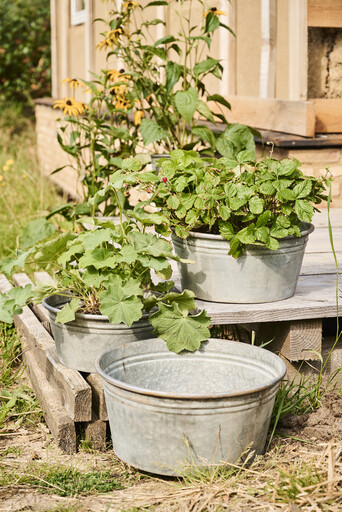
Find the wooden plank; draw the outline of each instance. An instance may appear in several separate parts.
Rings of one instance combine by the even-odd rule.
[[[99,419],[95,413],[93,412],[92,418],[91,422],[84,423],[83,425],[85,432],[85,439],[91,442],[93,448],[102,451],[106,450],[106,440],[107,426],[107,422]]]
[[[314,104],[316,114],[316,118],[315,131],[318,133],[337,133],[342,132],[342,99],[318,98],[320,99],[310,99]]]
[[[300,275],[318,275],[322,274],[322,268],[325,274],[332,274],[336,275],[337,270],[332,252],[328,253],[305,253]],[[342,254],[337,254],[337,260],[339,269],[342,270]]]
[[[87,382],[90,386],[92,390],[92,396],[93,400],[92,404],[93,410],[100,420],[104,421],[108,420],[108,415],[106,405],[104,392],[100,376],[94,373],[90,373],[85,377]]]
[[[308,26],[313,27],[327,27],[342,28],[342,0],[308,0]]]
[[[31,308],[42,323],[46,330],[51,334],[51,329],[48,312],[47,311],[42,304],[31,304]],[[28,284],[33,284],[30,278],[24,273],[18,273],[13,275],[13,280],[16,286],[21,286],[23,287]],[[49,275],[46,273],[47,277]]]
[[[261,129],[280,131],[291,134],[302,135],[308,137],[313,137],[315,133],[315,107],[313,102],[309,101],[293,101],[268,98],[269,99],[245,96],[233,96],[229,95],[226,99],[231,103],[231,112],[227,109],[225,114],[231,123],[241,123]]]
[[[260,91],[259,96],[262,98],[274,98],[276,90],[276,14],[277,0],[261,0],[261,44],[260,67]]]
[[[317,228],[310,234],[306,249],[306,253],[332,253],[328,230],[323,228]],[[335,251],[341,253],[342,253],[342,227],[333,227],[332,229]]]
[[[30,381],[33,389],[37,397],[41,401],[45,420],[57,446],[65,452],[70,454],[76,452],[76,434],[74,421],[66,411],[55,389],[47,379],[46,374],[42,368],[40,362],[27,341],[25,336],[21,336],[21,340],[23,351],[23,357],[28,369]]]
[[[22,314],[14,317],[14,323],[26,340],[31,350],[33,350],[47,381],[54,385],[60,396],[63,405],[74,421],[89,421],[91,418],[91,404],[92,400],[90,387],[85,381],[79,372],[66,368],[58,361],[55,349],[54,341],[39,321],[35,315],[28,307],[24,307]],[[0,291],[7,291],[10,285],[4,276],[0,276]]]
[[[257,304],[232,304],[218,303],[196,300],[199,309],[205,309],[210,317],[213,325],[224,324],[239,324],[261,322],[274,322],[335,317],[337,313],[336,300],[336,276],[333,274],[323,274],[319,275],[307,275],[299,277],[296,293],[293,297],[282,301],[269,303]]]
[[[313,219],[313,223],[315,228],[324,227],[328,228],[328,212],[326,208],[321,210],[321,212],[315,214]],[[330,219],[331,224],[333,228],[342,227],[342,208],[331,208],[329,213]]]
[[[274,351],[279,353],[290,361],[309,360],[319,360],[322,346],[322,323],[321,319],[303,320],[288,322],[281,322],[261,324],[257,336],[257,344],[266,343],[273,340],[269,347]]]
[[[298,101],[307,99],[307,86],[308,64],[308,38],[307,15],[307,0],[288,0],[289,12],[289,79],[289,99]]]

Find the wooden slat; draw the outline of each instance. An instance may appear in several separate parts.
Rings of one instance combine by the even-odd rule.
[[[76,434],[74,421],[66,411],[54,386],[46,379],[46,374],[39,361],[27,342],[25,336],[21,336],[21,340],[24,360],[28,368],[30,381],[33,389],[37,397],[41,401],[45,420],[57,446],[65,452],[70,454],[76,452]]]
[[[283,322],[260,324],[257,339],[258,344],[273,341],[269,346],[272,350],[278,352],[290,361],[311,360],[319,360],[320,358],[322,343],[322,321],[319,319],[301,321]]]
[[[93,403],[93,410],[100,420],[104,421],[108,420],[108,415],[105,400],[104,392],[100,376],[94,373],[90,373],[86,378],[87,383],[89,384],[92,390]]]
[[[289,75],[288,73],[289,81],[289,100],[307,100],[308,55],[308,39],[307,16],[307,0],[288,0],[289,12]]]
[[[342,28],[342,0],[308,0],[308,26],[313,27],[327,27]]]
[[[28,307],[24,307],[22,314],[14,317],[14,323],[26,340],[27,344],[34,353],[44,374],[47,381],[54,385],[60,396],[63,405],[74,421],[90,421],[92,412],[92,408],[91,404],[92,400],[90,387],[83,378],[77,371],[66,368],[58,361],[55,349],[54,341],[39,321],[35,315]],[[0,282],[0,291],[8,291],[8,281],[1,275]],[[15,275],[17,283],[19,275]]]
[[[318,133],[338,133],[342,132],[342,99],[329,99],[322,98],[316,99],[309,100],[314,103],[316,115],[316,120],[315,131]]]
[[[261,0],[261,45],[260,68],[260,89],[259,96],[262,98],[274,98],[276,90],[276,12],[277,0]]]
[[[236,122],[249,125],[261,129],[266,129],[305,136],[309,137],[313,137],[315,133],[315,108],[313,102],[303,101],[295,101],[272,99],[267,99],[245,96],[229,96],[227,98],[231,105],[231,111],[226,110],[225,114],[230,122],[234,123]]]

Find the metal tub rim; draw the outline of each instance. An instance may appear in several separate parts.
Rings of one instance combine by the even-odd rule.
[[[95,362],[95,367],[98,374],[109,384],[113,386],[132,393],[148,396],[168,399],[173,400],[215,400],[254,394],[269,389],[278,384],[279,381],[284,378],[286,371],[286,366],[283,360],[275,354],[260,347],[230,340],[224,340],[224,344],[235,344],[244,345],[253,351],[264,351],[268,353],[270,358],[274,359],[278,363],[280,367],[278,376],[268,380],[267,384],[251,389],[246,389],[230,392],[210,394],[200,394],[178,393],[163,391],[157,391],[125,383],[105,373],[101,366],[101,360],[114,351],[119,349],[110,350],[103,353],[98,356]],[[222,340],[210,338],[205,342],[205,346],[209,343],[218,342],[222,342]],[[143,341],[152,341],[158,343],[162,342],[166,346],[165,342],[159,338]],[[129,343],[130,348],[141,344],[141,341]],[[161,350],[168,355],[168,350]],[[175,357],[179,355],[171,352]]]

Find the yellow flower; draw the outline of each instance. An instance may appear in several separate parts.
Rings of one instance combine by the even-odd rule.
[[[80,81],[74,78],[67,78],[63,80],[62,79],[62,84],[68,83],[71,88],[75,90],[80,86],[83,85]]]
[[[144,112],[140,110],[137,110],[134,114],[134,125],[136,125],[136,126],[141,124],[141,120],[143,116],[144,118]]]
[[[116,103],[115,104],[115,108],[119,110],[123,110],[127,111],[127,109],[131,107],[130,102],[125,98],[121,97],[117,97]]]
[[[4,178],[1,174],[0,177],[0,182],[4,180]]]
[[[120,26],[115,29],[107,32],[104,40],[100,42],[97,46],[97,48],[101,49],[105,48],[112,48],[114,44],[115,45],[116,45],[119,38],[123,35],[128,35],[122,26]]]
[[[127,76],[123,74],[125,74],[125,70],[123,69],[118,70],[112,69],[113,70],[108,70],[107,72],[109,80],[113,81],[114,82],[121,81],[126,82],[127,80]]]
[[[123,8],[124,8],[128,10],[132,8],[134,8],[138,6],[138,3],[134,1],[127,1],[123,2]]]
[[[69,98],[65,97],[64,100],[56,100],[54,105],[53,108],[58,108],[62,110],[64,115],[75,116],[76,118],[79,114],[83,114],[87,107],[88,106],[83,103],[77,101],[72,98]]]
[[[204,13],[204,16],[208,16],[209,13],[213,14],[217,16],[221,15],[225,15],[226,13],[223,11],[219,10],[215,7],[212,7],[211,9]]]
[[[2,168],[3,171],[6,172],[9,170],[9,166],[5,164]]]
[[[13,165],[14,161],[13,159],[8,159],[5,163],[5,165],[9,166]]]
[[[24,179],[28,176],[24,173],[22,175],[23,180]]]

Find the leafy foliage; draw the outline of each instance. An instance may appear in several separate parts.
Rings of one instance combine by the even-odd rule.
[[[48,0],[13,0],[9,2],[5,0],[0,0],[0,85],[0,102],[20,102],[33,106],[33,99],[44,96],[50,95],[50,17]]]
[[[172,280],[155,284],[152,278],[152,269],[163,279],[169,279],[172,273],[169,259],[180,260],[173,252],[171,243],[157,235],[138,230],[135,221],[124,221],[117,225],[108,221],[103,223],[96,219],[93,231],[72,231],[61,234],[54,232],[51,237],[39,242],[13,258],[6,258],[1,265],[1,271],[10,275],[18,266],[28,267],[31,263],[54,272],[55,284],[39,284],[32,289],[29,285],[24,288],[14,288],[7,294],[0,294],[0,321],[11,323],[13,315],[20,313],[24,305],[33,299],[38,302],[43,298],[52,294],[59,294],[65,297],[64,305],[58,313],[56,321],[64,324],[75,319],[77,313],[103,314],[114,324],[124,323],[129,326],[140,319],[145,312],[152,311],[151,322],[155,329],[155,333],[167,341],[169,349],[179,352],[183,350],[195,350],[203,340],[209,337],[209,319],[203,311],[200,315],[191,315],[196,306],[193,293],[187,290],[179,293],[169,290],[173,285]]]
[[[161,160],[159,174],[151,177],[151,173],[143,173],[137,176],[143,187],[153,191],[152,197],[146,202],[136,206],[136,211],[139,215],[146,204],[153,203],[161,210],[153,215],[159,216],[158,231],[162,222],[172,228],[177,236],[185,239],[192,230],[218,234],[230,241],[230,254],[236,258],[243,254],[247,244],[254,244],[264,246],[275,251],[279,245],[278,240],[288,236],[300,236],[300,230],[303,224],[311,222],[316,206],[326,199],[325,189],[331,178],[307,176],[299,169],[300,161],[293,159],[276,160],[271,157],[256,161],[252,145],[248,146],[247,138],[243,151],[237,142],[229,157],[202,159],[197,152],[177,150],[171,152],[170,159]]]
[[[223,68],[219,60],[212,58],[209,54],[212,42],[218,31],[232,31],[219,20],[224,12],[213,8],[209,9],[206,1],[172,0],[168,2],[130,3],[124,2],[110,12],[110,21],[100,20],[108,25],[108,30],[102,34],[104,38],[98,46],[102,49],[108,50],[107,57],[115,56],[123,65],[128,88],[134,100],[135,115],[139,115],[139,133],[145,146],[154,144],[154,152],[161,153],[170,151],[175,148],[196,149],[214,154],[219,145],[223,149],[225,138],[207,126],[202,125],[204,121],[228,123],[223,110],[231,108],[229,104],[220,94],[210,94],[207,87],[207,76],[222,79]],[[150,9],[157,5],[165,8],[177,21],[165,36],[155,42],[150,36],[150,31],[158,24],[166,24],[160,19],[154,19]],[[195,25],[192,14],[195,8],[200,16]],[[226,5],[227,12],[230,7],[227,0]]]

